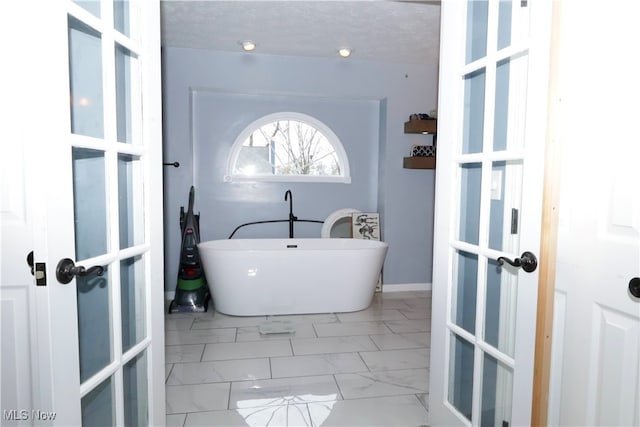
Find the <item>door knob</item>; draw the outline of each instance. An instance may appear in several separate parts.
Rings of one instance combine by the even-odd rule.
[[[504,265],[505,262],[512,266],[516,267],[520,267],[526,272],[530,273],[536,270],[538,264],[536,256],[530,252],[526,251],[522,253],[521,258],[516,258],[515,260],[511,260],[505,257],[500,257],[496,260],[500,265]]]
[[[635,277],[630,280],[629,285],[629,290],[632,295],[637,298],[640,298],[640,277]]]
[[[30,251],[27,256],[26,260],[28,265],[30,268],[31,274],[34,275],[34,255],[33,251]]]
[[[67,284],[76,276],[84,277],[95,273],[99,276],[102,276],[104,272],[104,267],[100,266],[93,266],[88,269],[82,266],[75,266],[74,261],[68,258],[64,258],[58,264],[56,270],[56,277],[61,284]]]

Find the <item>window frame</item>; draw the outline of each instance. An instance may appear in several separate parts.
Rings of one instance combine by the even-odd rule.
[[[224,178],[224,182],[288,182],[331,183],[351,183],[349,163],[346,152],[338,136],[325,124],[316,118],[303,113],[293,112],[278,112],[263,116],[249,124],[238,136],[231,147],[227,162]],[[325,175],[245,175],[234,173],[235,165],[237,161],[242,147],[251,134],[261,127],[280,120],[286,120],[302,122],[317,129],[322,133],[330,145],[334,148],[340,168],[340,175],[331,176]]]

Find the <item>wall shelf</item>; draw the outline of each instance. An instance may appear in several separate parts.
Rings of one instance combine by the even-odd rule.
[[[404,123],[404,133],[421,134],[433,134],[433,144],[436,145],[437,127],[437,119],[428,119],[426,120],[411,120]],[[436,165],[436,157],[403,157],[403,167],[409,169],[435,169]]]
[[[403,157],[403,167],[410,169],[435,169],[436,163],[436,157],[419,157],[413,156],[415,157]]]
[[[411,120],[404,123],[404,133],[434,134],[437,133],[437,119],[428,119],[426,120]]]

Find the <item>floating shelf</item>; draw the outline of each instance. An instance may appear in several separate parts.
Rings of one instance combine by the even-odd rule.
[[[432,134],[437,133],[437,119],[428,119],[426,120],[411,120],[404,123],[404,133]]]
[[[436,157],[403,157],[403,167],[410,169],[435,169],[436,165]]]

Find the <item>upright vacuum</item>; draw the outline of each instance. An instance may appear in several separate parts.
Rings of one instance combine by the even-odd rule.
[[[169,313],[186,312],[206,312],[208,308],[209,296],[209,291],[197,246],[200,241],[199,222],[200,215],[193,212],[195,189],[191,185],[188,209],[185,214],[183,205],[180,209],[181,245],[180,259],[175,296],[169,307]]]

